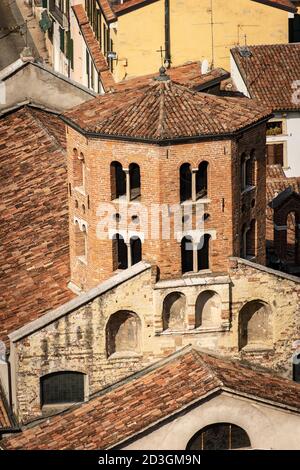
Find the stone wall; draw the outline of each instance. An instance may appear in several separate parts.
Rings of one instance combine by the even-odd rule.
[[[109,280],[110,287],[101,294],[84,294],[76,299],[77,305],[65,310],[59,317],[48,314],[11,335],[13,353],[11,358],[14,384],[15,410],[22,422],[42,415],[40,396],[40,378],[47,374],[60,371],[78,371],[86,374],[85,397],[190,344],[202,349],[241,359],[268,367],[285,376],[292,378],[292,368],[293,342],[300,338],[300,280],[242,260],[232,259],[230,276],[189,276],[177,279],[156,282],[156,269],[141,263]],[[266,303],[271,313],[272,343],[261,344],[255,348],[239,349],[239,314],[246,304],[255,300]],[[119,338],[115,343],[122,345],[120,352],[107,348],[107,324],[115,312],[135,315],[136,321],[124,329],[125,334],[132,335],[132,326],[139,322],[139,339],[133,343],[139,345],[136,351],[125,351],[123,339]],[[167,306],[171,315],[175,314],[175,321],[164,326],[163,315]],[[178,293],[186,300],[175,303],[178,297],[173,293]],[[199,321],[199,307],[201,312],[203,322]]]

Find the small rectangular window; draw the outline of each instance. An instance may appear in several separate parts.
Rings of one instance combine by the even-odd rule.
[[[84,374],[76,372],[59,372],[47,375],[41,378],[41,405],[51,405],[67,403],[76,403],[84,401]]]
[[[274,144],[268,144],[267,147],[267,163],[268,165],[272,165],[276,164],[279,165],[284,166],[284,144],[282,143]]]

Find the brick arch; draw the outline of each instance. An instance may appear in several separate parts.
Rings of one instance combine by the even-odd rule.
[[[297,196],[297,199],[292,197],[281,207],[274,209],[274,246],[278,257],[282,262],[290,264],[299,265],[300,261],[300,203]],[[294,218],[293,224],[289,223],[289,217],[293,213]],[[292,244],[294,246],[288,246]],[[293,251],[293,253],[289,252]]]
[[[131,162],[129,166],[130,189],[130,200],[135,200],[141,197],[141,174],[140,165],[134,162]]]
[[[124,356],[138,354],[141,352],[141,321],[139,316],[135,312],[127,310],[120,310],[109,316],[105,329],[106,337],[106,353],[107,357],[119,354]]]
[[[120,197],[125,196],[126,192],[126,175],[123,169],[123,165],[118,161],[112,161],[110,164],[110,182],[111,200],[117,199]]]

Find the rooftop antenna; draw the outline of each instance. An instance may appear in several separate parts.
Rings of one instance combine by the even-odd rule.
[[[242,24],[238,24],[237,27],[237,45],[240,45],[240,34],[243,29],[243,28],[248,27],[246,28],[253,27],[257,27],[260,25],[252,25]]]
[[[214,68],[215,60],[215,45],[214,30],[214,26],[217,25],[224,25],[224,23],[219,23],[214,21],[214,7],[213,0],[210,0],[210,7],[207,11],[209,14],[210,12],[210,22],[208,23],[201,23],[198,25],[210,25],[211,31],[211,66],[212,70]]]

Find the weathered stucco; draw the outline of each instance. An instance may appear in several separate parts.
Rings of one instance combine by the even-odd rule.
[[[172,419],[170,422],[161,424],[157,429],[151,429],[142,436],[136,436],[131,443],[125,443],[117,447],[128,450],[185,450],[190,439],[199,431],[209,425],[217,423],[228,423],[237,425],[247,432],[250,439],[252,449],[275,450],[298,450],[300,443],[300,415],[296,414],[245,398],[236,396],[229,393],[222,394],[203,402]]]

